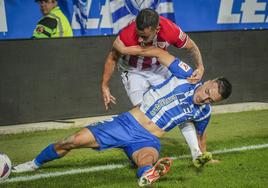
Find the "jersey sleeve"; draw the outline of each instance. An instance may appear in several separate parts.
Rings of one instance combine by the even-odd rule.
[[[174,23],[168,19],[161,16],[160,17],[160,30],[159,35],[171,45],[172,45],[178,48],[183,48],[186,44],[188,40],[188,35],[181,30],[181,28]]]
[[[130,24],[120,31],[119,36],[120,40],[124,43],[125,46],[133,46],[138,45],[138,38],[136,32],[136,22],[134,21],[133,20]]]
[[[194,123],[196,130],[199,135],[203,135],[204,132],[210,120],[210,116],[211,118],[210,114],[208,117],[200,121],[194,121]]]
[[[210,120],[211,114],[211,105],[209,104],[205,104],[201,106],[199,106],[199,113],[197,113],[197,115],[196,119],[193,120],[193,122],[197,131],[197,132],[199,135],[203,135],[204,132]]]
[[[35,29],[33,34],[33,38],[50,38],[55,31],[57,27],[57,20],[53,18],[47,17],[45,17],[41,19],[38,23]]]
[[[185,79],[191,76],[193,72],[193,69],[187,64],[181,61],[177,58],[168,66],[169,71],[175,76],[180,79]]]

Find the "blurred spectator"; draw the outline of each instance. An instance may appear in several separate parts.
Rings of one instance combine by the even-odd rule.
[[[69,37],[73,36],[73,34],[72,29],[68,20],[64,14],[62,12],[59,7],[57,3],[57,0],[35,0],[35,2],[39,3],[41,12],[42,12],[43,16],[38,23],[33,33],[33,38],[46,38],[65,37]]]

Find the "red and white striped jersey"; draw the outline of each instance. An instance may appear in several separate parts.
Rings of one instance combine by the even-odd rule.
[[[160,30],[157,34],[153,40],[151,44],[165,50],[167,50],[168,45],[172,45],[178,48],[183,48],[186,43],[188,38],[187,34],[182,31],[176,24],[164,17],[160,16]],[[128,65],[139,70],[141,70],[148,69],[152,67],[159,66],[160,64],[157,60],[156,58],[147,57],[133,56],[126,56],[122,58],[129,63],[128,64]],[[138,36],[136,32],[136,23],[137,22],[133,21],[128,26],[123,29],[122,30],[119,35],[120,39],[125,45],[126,46],[131,46],[140,45],[140,42],[138,40]]]

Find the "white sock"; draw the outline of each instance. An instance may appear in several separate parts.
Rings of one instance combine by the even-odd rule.
[[[197,137],[195,128],[192,122],[188,122],[184,124],[179,126],[182,133],[189,147],[191,152],[192,158],[194,161],[199,155],[203,154],[202,153],[199,147]]]

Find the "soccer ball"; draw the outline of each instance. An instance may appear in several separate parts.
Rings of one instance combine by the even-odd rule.
[[[9,176],[11,172],[11,162],[9,158],[6,154],[0,152],[0,182],[4,180],[9,177]]]

